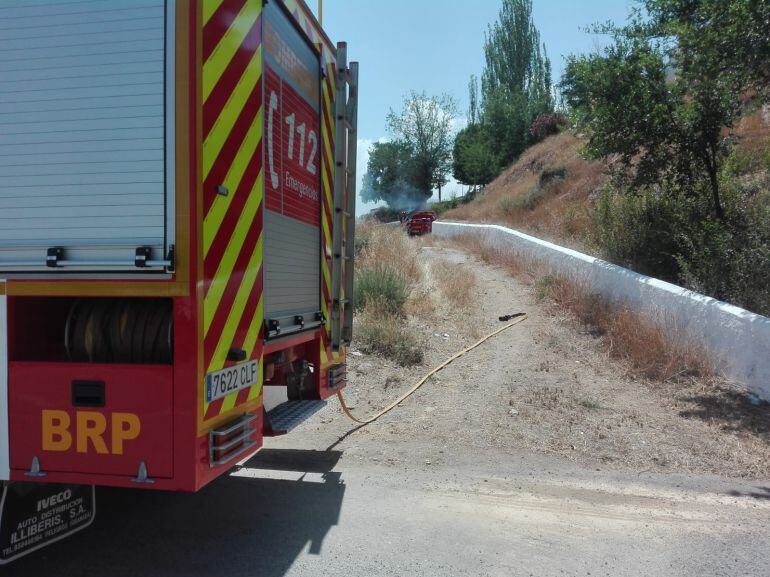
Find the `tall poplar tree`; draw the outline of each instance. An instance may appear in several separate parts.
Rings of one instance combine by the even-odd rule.
[[[553,111],[551,64],[532,17],[532,0],[502,0],[502,5],[496,22],[490,26],[486,34],[484,47],[485,63],[481,81],[483,120],[489,127],[493,147],[500,151],[500,159],[505,166],[520,155],[529,143],[528,132],[533,120],[540,114]]]

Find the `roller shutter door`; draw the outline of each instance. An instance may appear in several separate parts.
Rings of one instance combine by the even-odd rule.
[[[278,3],[268,3],[263,11],[265,68],[264,79],[265,141],[264,286],[265,317],[268,321],[279,322],[283,333],[299,329],[297,319],[301,317],[306,328],[317,326],[320,313],[321,285],[320,177],[321,173],[320,88],[320,66],[318,54],[293,25]]]
[[[106,0],[86,1],[0,0],[0,270],[35,270],[45,263],[48,248],[62,247],[65,266],[56,270],[91,269],[131,270],[137,247],[152,247],[151,260],[163,261],[169,248],[172,218],[172,167],[167,166],[167,157],[172,158],[171,126],[165,120],[172,117],[173,102],[167,84],[174,58],[167,55],[171,31],[166,0]]]

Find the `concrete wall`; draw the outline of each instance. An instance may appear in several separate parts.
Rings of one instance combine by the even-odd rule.
[[[667,330],[671,337],[683,343],[699,345],[712,354],[717,367],[725,377],[743,384],[762,398],[770,400],[770,319],[669,283],[643,275],[585,254],[553,244],[502,226],[443,222],[435,222],[433,226],[433,235],[443,237],[473,235],[492,247],[512,252],[530,260],[544,264],[559,274],[585,284],[594,292],[614,302],[625,304]]]

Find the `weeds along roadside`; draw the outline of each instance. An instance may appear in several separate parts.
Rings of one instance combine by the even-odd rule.
[[[610,357],[623,361],[630,374],[648,379],[653,382],[665,382],[692,377],[709,378],[715,376],[715,370],[705,351],[672,342],[661,329],[637,313],[621,306],[614,306],[607,300],[591,292],[589,288],[576,281],[554,273],[545,266],[518,255],[496,249],[471,236],[460,236],[453,239],[455,244],[490,264],[502,267],[518,279],[533,287],[536,297],[547,304],[552,312],[559,314],[567,313],[591,334],[599,338],[604,349]]]
[[[377,354],[404,366],[422,364],[425,355],[427,334],[418,328],[418,319],[429,325],[436,312],[462,311],[471,306],[476,280],[472,272],[445,262],[426,262],[420,253],[423,243],[418,239],[410,239],[400,227],[365,221],[358,224],[356,239],[356,261],[354,302],[356,309],[356,347],[366,354]]]
[[[501,268],[519,281],[532,287],[534,294],[554,316],[573,322],[596,339],[596,344],[608,357],[616,359],[627,374],[653,394],[660,406],[675,410],[682,419],[703,419],[711,426],[727,434],[720,450],[728,451],[728,461],[749,465],[740,475],[765,479],[768,471],[766,455],[770,454],[770,424],[767,413],[767,405],[742,387],[730,383],[719,377],[708,353],[703,348],[683,346],[672,341],[665,332],[641,315],[621,306],[614,306],[579,283],[554,273],[543,265],[485,244],[475,237],[469,235],[445,239],[458,248],[476,256],[488,264]],[[533,392],[543,397],[535,402],[542,405],[548,395],[559,395],[559,390]],[[594,409],[592,399],[580,399],[578,404],[587,409]],[[760,457],[744,460],[742,454]],[[716,469],[717,474],[725,474],[726,469]]]

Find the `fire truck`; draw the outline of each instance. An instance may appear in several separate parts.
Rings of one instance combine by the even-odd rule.
[[[0,0],[0,478],[3,482],[0,564],[85,527],[93,518],[94,485],[195,492],[261,448],[263,437],[287,433],[346,384],[345,349],[351,339],[358,63],[348,61],[345,43],[333,44],[303,0],[95,0],[91,2]]]

